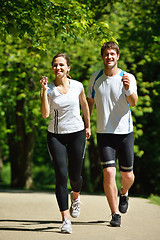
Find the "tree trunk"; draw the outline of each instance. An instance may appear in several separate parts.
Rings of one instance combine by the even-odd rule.
[[[6,113],[6,123],[8,131],[8,139],[9,153],[9,157],[11,165],[11,187],[16,188],[18,185],[19,167],[18,160],[18,153],[17,144],[15,138],[15,132],[13,128],[12,130],[13,123],[14,121],[13,116],[9,109]],[[11,117],[12,115],[12,119]]]
[[[24,112],[24,99],[20,99],[22,100],[17,100],[16,109],[16,124],[18,140],[19,160],[19,177],[18,184],[20,188],[27,188],[27,189],[31,188],[33,184],[32,175],[32,159],[34,144],[34,128],[32,128],[32,132],[26,133],[25,125]]]
[[[6,119],[8,132],[8,136],[9,154],[11,166],[11,187],[16,188],[27,188],[27,189],[31,188],[33,184],[32,175],[32,160],[34,145],[34,137],[35,127],[33,126],[29,132],[26,131],[25,120],[25,113],[24,108],[25,104],[25,100],[26,99],[22,98],[16,100],[16,107],[13,109],[9,109],[6,113]],[[33,117],[32,112],[28,118],[31,120]],[[19,87],[20,91],[22,90],[23,86],[21,88]]]

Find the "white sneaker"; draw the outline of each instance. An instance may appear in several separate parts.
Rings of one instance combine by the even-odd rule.
[[[76,198],[74,201],[73,197],[73,193],[72,191],[70,195],[71,201],[70,214],[73,218],[77,218],[80,214],[80,194],[77,200]]]
[[[67,218],[65,218],[62,224],[61,231],[63,233],[67,233],[71,234],[72,232],[72,228],[70,220]]]

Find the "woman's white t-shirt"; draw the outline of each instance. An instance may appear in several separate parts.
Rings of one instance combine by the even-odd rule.
[[[71,133],[83,130],[84,128],[84,123],[80,114],[80,110],[79,97],[83,89],[83,84],[75,80],[70,79],[70,87],[67,93],[65,94],[61,93],[57,88],[54,83],[54,82],[49,83],[47,91],[48,95],[48,99],[50,107],[50,112],[51,116],[48,128],[48,131],[54,133],[58,134],[62,134]]]

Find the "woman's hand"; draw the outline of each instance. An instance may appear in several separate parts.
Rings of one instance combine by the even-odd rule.
[[[48,78],[46,76],[42,76],[42,79],[40,81],[41,87],[42,85],[43,90],[47,90]]]
[[[91,135],[91,133],[90,128],[85,128],[85,131],[86,139],[89,139]]]
[[[41,99],[41,113],[44,118],[47,118],[49,115],[50,111],[49,102],[48,104],[47,89],[47,85],[48,81],[46,76],[42,76],[42,80],[41,78],[40,83],[42,87],[40,95]]]

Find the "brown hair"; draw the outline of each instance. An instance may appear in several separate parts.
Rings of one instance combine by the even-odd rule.
[[[61,53],[58,53],[58,54],[54,56],[51,64],[52,64],[53,67],[54,60],[59,57],[63,57],[66,61],[67,65],[70,66],[70,61],[69,57],[65,54]],[[67,73],[67,77],[71,79],[71,76],[68,74]]]
[[[119,52],[119,47],[115,42],[111,41],[104,43],[101,49],[101,56],[103,56],[104,51],[107,49],[114,49],[117,53],[118,56]]]

